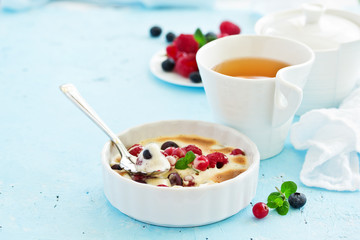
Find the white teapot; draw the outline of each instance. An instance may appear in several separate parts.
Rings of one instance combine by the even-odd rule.
[[[312,109],[323,108],[337,107],[340,103],[351,91],[355,86],[357,81],[360,76],[360,15],[345,11],[332,9],[326,9],[322,4],[305,4],[302,9],[298,9],[275,13],[263,17],[256,23],[255,30],[257,34],[287,37],[303,42],[315,51],[315,60],[307,82],[304,87],[303,100],[297,114],[300,115]]]

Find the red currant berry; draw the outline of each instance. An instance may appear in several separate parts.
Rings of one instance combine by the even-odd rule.
[[[252,209],[253,213],[256,218],[261,219],[267,216],[269,212],[269,208],[268,207],[265,203],[261,202],[259,202],[255,204]]]
[[[200,155],[202,155],[202,150],[198,147],[194,145],[188,145],[183,148],[184,149],[186,153],[190,151],[191,151],[195,154]]]
[[[234,148],[230,154],[231,155],[241,155],[245,156],[245,155],[244,151],[238,148],[235,149]]]
[[[228,163],[228,157],[224,154],[219,152],[216,152],[209,154],[205,157],[207,157],[209,161],[209,166],[210,168],[214,168],[219,162],[219,168],[220,168],[224,165]]]
[[[129,148],[128,151],[130,154],[137,157],[142,150],[143,150],[143,146],[139,144],[135,144]]]
[[[182,148],[169,147],[164,150],[164,151],[168,156],[170,155],[175,157],[180,158],[184,157],[186,153]]]
[[[209,165],[209,161],[205,156],[201,155],[202,156],[197,156],[193,162],[193,166],[196,170],[197,169],[201,171],[205,171],[208,167]]]
[[[190,175],[188,175],[184,177],[183,182],[183,186],[186,187],[190,187],[195,186],[195,184],[194,177]]]

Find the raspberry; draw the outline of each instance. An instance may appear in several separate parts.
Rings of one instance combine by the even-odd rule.
[[[139,144],[135,144],[129,148],[128,151],[130,154],[137,157],[142,150],[143,150],[143,146]]]
[[[218,152],[214,152],[214,153],[209,154],[205,157],[207,157],[209,161],[209,167],[211,168],[215,168],[213,167],[218,166],[218,168],[220,168],[224,165],[228,163],[228,159],[226,155],[222,153]]]
[[[262,202],[259,202],[257,203],[253,206],[252,211],[255,217],[259,219],[263,218],[267,216],[269,212],[269,208],[266,204]]]
[[[174,41],[174,45],[176,46],[178,51],[181,51],[187,53],[196,53],[199,47],[199,45],[192,34],[180,34]]]
[[[172,44],[170,46],[169,44],[166,48],[166,52],[168,57],[174,59],[176,62],[178,50],[176,46]]]
[[[241,155],[245,156],[245,155],[244,151],[238,148],[235,149],[234,148],[230,154],[231,155]]]
[[[193,153],[198,155],[202,155],[202,151],[201,149],[194,145],[189,145],[187,146],[186,146],[182,149],[184,149],[186,153],[190,151],[194,152]]]
[[[200,171],[204,171],[208,168],[209,164],[209,161],[205,156],[201,155],[202,156],[198,156],[194,159],[193,164],[194,168],[200,170]]]
[[[229,21],[223,21],[220,25],[220,31],[222,34],[225,33],[231,35],[240,34],[241,30],[240,30],[239,26],[238,26],[235,24]]]
[[[226,33],[220,33],[220,35],[219,33],[217,37],[220,38],[225,37],[230,35]]]
[[[196,61],[195,54],[193,53],[189,53],[191,54],[185,54],[179,58],[178,59],[175,66],[175,71],[181,75],[186,78],[188,78],[191,73],[195,71],[198,71],[198,67]]]
[[[179,158],[180,158],[184,157],[186,153],[184,152],[186,151],[181,148],[169,147],[163,151],[166,153],[169,157],[169,155],[172,156]]]

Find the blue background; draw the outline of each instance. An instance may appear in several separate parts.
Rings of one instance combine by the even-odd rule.
[[[241,26],[243,34],[252,34],[255,22],[261,15],[243,10],[189,9],[147,9],[135,6],[128,8],[86,7],[70,4],[50,4],[41,8],[21,13],[0,13],[0,239],[207,239],[358,239],[360,234],[360,192],[335,192],[303,186],[298,178],[306,152],[296,151],[288,140],[282,153],[271,159],[261,161],[258,188],[253,203],[266,200],[268,195],[284,181],[292,180],[298,183],[298,190],[306,194],[308,202],[301,210],[290,209],[288,215],[282,217],[273,211],[261,221],[253,217],[250,206],[226,220],[206,226],[187,228],[167,228],[150,225],[131,219],[110,205],[103,193],[100,159],[100,152],[108,138],[62,95],[58,86],[64,83],[74,83],[86,99],[116,133],[136,125],[164,119],[193,119],[213,122],[214,120],[203,89],[177,86],[159,80],[150,73],[148,65],[153,54],[166,47],[165,33],[172,30],[176,33],[193,33],[198,26],[205,32],[210,31],[219,32],[218,27],[222,20],[230,20]],[[149,27],[159,24],[164,30],[160,38],[149,38]],[[181,208],[181,203],[174,203],[174,208]]]

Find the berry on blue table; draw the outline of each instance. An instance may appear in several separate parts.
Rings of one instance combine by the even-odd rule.
[[[296,192],[292,194],[291,194],[288,199],[290,206],[294,208],[300,208],[304,206],[307,200],[305,195],[302,193]]]
[[[161,27],[157,26],[154,26],[150,28],[150,35],[153,37],[159,37],[161,35],[162,31]]]
[[[267,216],[269,212],[269,208],[266,204],[262,202],[259,202],[255,204],[252,209],[253,214],[256,218],[261,219]]]

